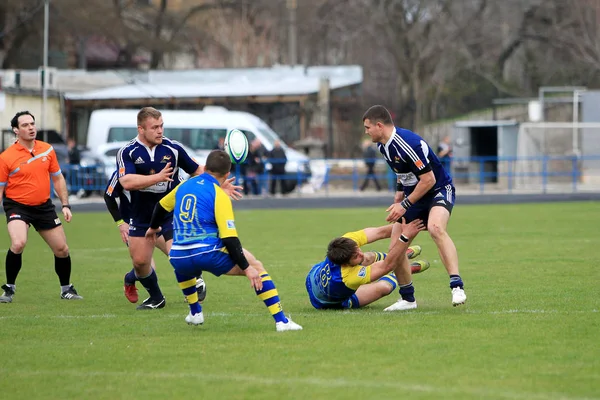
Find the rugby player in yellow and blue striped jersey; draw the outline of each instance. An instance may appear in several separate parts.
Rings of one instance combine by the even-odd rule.
[[[326,259],[312,267],[306,279],[306,287],[311,304],[317,309],[334,309],[357,308],[365,306],[393,292],[396,288],[398,283],[395,275],[392,271],[401,266],[400,262],[395,259],[389,258],[386,253],[376,252],[364,252],[360,246],[390,237],[392,232],[392,224],[375,228],[367,228],[357,231],[347,233],[340,237],[334,239],[329,243]],[[421,251],[420,246],[407,247],[409,242],[424,227],[421,220],[416,220],[408,224],[403,224],[403,240],[397,245],[401,247],[400,253],[405,252],[409,259],[417,257]],[[429,263],[422,259],[411,264],[412,274],[424,271],[429,267]]]
[[[155,207],[149,228],[146,233],[146,237],[153,239],[160,230],[161,221],[168,212],[173,212],[173,244],[168,254],[179,285],[188,300],[190,311],[185,320],[188,324],[199,325],[204,322],[202,307],[199,302],[195,284],[197,276],[204,270],[216,275],[245,275],[249,280],[256,293],[265,304],[275,321],[277,331],[302,330],[301,326],[297,324],[284,314],[275,285],[261,263],[247,250],[243,249],[236,230],[231,200],[221,188],[229,175],[231,164],[228,154],[220,150],[213,150],[207,158],[204,173],[180,184],[171,192],[160,200]]]

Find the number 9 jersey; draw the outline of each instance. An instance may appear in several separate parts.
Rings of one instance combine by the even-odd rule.
[[[225,249],[222,238],[237,237],[231,200],[228,196],[220,187],[217,180],[211,175],[205,173],[189,179],[178,186],[160,201],[161,206],[168,211],[173,211],[173,250],[184,250],[205,247],[209,250]]]

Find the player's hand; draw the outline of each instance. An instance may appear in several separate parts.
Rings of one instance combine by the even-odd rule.
[[[156,235],[160,232],[162,228],[160,227],[159,227],[155,229],[151,228],[148,228],[145,234],[145,238],[148,240],[149,240],[155,244],[157,237]]]
[[[245,275],[249,279],[251,283],[251,287],[258,291],[262,290],[263,284],[262,285],[262,280],[257,270],[251,266],[247,266],[249,267],[244,270]]]
[[[122,224],[118,226],[122,240],[126,245],[128,243],[129,235],[129,224],[127,223],[122,223]]]
[[[386,219],[387,222],[395,222],[401,219],[407,210],[399,203],[395,203],[388,207],[385,211],[390,213]]]
[[[243,187],[241,186],[234,185],[235,177],[233,177],[225,180],[225,181],[221,187],[225,193],[233,199],[235,200],[239,200],[243,197],[242,193]]]
[[[72,214],[71,209],[67,208],[68,207],[63,207],[62,210],[62,212],[64,216],[65,221],[69,223],[70,222],[72,218]]]
[[[418,219],[414,220],[407,224],[404,217],[402,217],[401,222],[402,231],[401,231],[403,235],[412,240],[418,233],[426,228],[422,220]]]
[[[157,175],[159,176],[160,180],[159,182],[171,182],[173,181],[172,177],[173,173],[173,167],[172,167],[170,162],[168,162],[165,166]]]

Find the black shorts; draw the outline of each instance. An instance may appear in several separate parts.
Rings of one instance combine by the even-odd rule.
[[[36,206],[31,206],[22,204],[5,197],[3,205],[7,220],[7,223],[14,220],[22,220],[28,224],[33,225],[36,231],[52,229],[61,225],[61,222],[57,215],[53,202],[49,199],[43,204]]]

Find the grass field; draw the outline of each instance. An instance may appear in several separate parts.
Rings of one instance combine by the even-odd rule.
[[[166,309],[141,313],[122,296],[122,277],[130,267],[128,254],[108,213],[76,215],[66,229],[73,260],[72,280],[85,301],[62,301],[50,251],[32,229],[13,304],[0,304],[0,386],[3,399],[377,399],[600,399],[600,207],[598,203],[557,203],[517,205],[456,207],[449,230],[458,248],[468,301],[464,307],[452,308],[447,276],[431,240],[425,233],[416,238],[433,267],[414,278],[419,309],[409,312],[385,313],[381,310],[398,299],[396,293],[362,310],[317,312],[310,307],[303,284],[308,267],[322,259],[329,239],[345,232],[383,223],[385,215],[383,209],[352,209],[241,211],[236,214],[242,243],[261,259],[277,284],[284,308],[305,329],[300,332],[276,333],[272,319],[244,278],[205,276],[209,294],[204,304],[205,325],[191,328],[182,321],[188,312],[165,256],[155,253],[160,281],[168,301]],[[2,244],[9,246],[5,227],[0,230]],[[385,251],[388,243],[382,242],[369,248]]]

